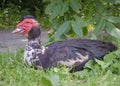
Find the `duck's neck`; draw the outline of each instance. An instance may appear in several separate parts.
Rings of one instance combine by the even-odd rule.
[[[42,46],[40,39],[40,37],[38,37],[35,39],[28,40],[28,44],[27,45],[32,47],[32,49],[40,49],[41,50],[41,54],[44,54],[46,49],[46,47]]]
[[[41,42],[40,37],[38,37],[34,39],[28,39],[28,42],[34,42],[32,41],[37,42],[41,45]]]
[[[45,50],[43,46],[41,46],[41,43],[39,38],[34,39],[28,40],[28,43],[26,45],[24,55],[24,61],[31,66],[33,66],[33,63],[35,67],[40,66],[41,66],[41,62],[39,58],[38,59],[39,56],[44,54]]]

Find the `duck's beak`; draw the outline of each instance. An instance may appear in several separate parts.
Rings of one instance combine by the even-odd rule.
[[[19,33],[21,33],[25,30],[18,28],[17,28],[11,32],[14,34]]]

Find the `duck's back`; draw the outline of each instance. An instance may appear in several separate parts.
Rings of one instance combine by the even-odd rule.
[[[104,42],[96,40],[82,39],[71,39],[73,40],[69,40],[56,42],[46,46],[47,48],[48,46],[48,50],[49,54],[47,54],[49,59],[49,67],[50,67],[54,65],[57,66],[55,65],[62,64],[68,66],[66,67],[70,67],[74,66],[74,65],[79,67],[78,70],[81,69],[82,69],[82,68],[85,64],[87,62],[92,59],[97,58],[97,59],[101,59],[105,56],[104,55],[114,50],[116,50],[116,47],[111,43]]]

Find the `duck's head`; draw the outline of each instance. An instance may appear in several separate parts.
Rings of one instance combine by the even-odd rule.
[[[39,23],[35,20],[33,16],[29,15],[25,15],[27,16],[24,16],[22,20],[17,24],[16,29],[12,31],[13,34],[17,34],[17,33],[25,35],[27,35],[29,40],[34,39],[40,36],[41,33]]]

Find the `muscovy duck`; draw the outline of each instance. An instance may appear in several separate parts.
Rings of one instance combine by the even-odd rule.
[[[40,34],[41,36],[41,28],[39,24],[35,19],[34,17],[30,15],[27,15],[23,17],[23,18],[16,27],[18,27],[11,33],[19,33],[27,36],[28,40],[28,42],[26,45],[24,55],[24,60],[28,65],[33,66],[36,68],[43,67],[41,68],[46,69],[60,65],[64,65],[71,68],[70,72],[74,72],[83,69],[84,65],[90,60],[99,59],[103,59],[104,56],[110,52],[111,52],[117,49],[112,43],[105,42],[97,40],[83,39],[72,39],[64,41],[60,41],[52,43],[46,46],[45,47],[41,45]]]

